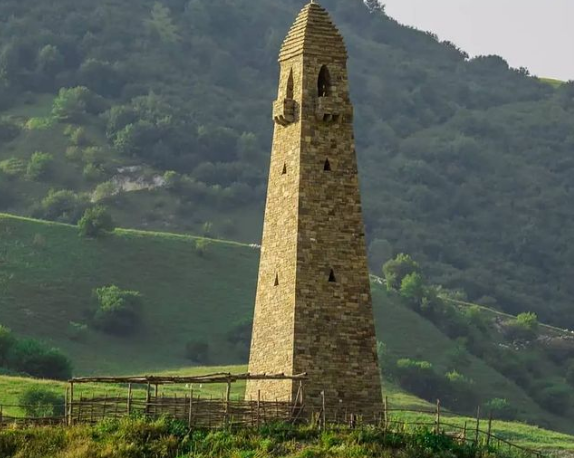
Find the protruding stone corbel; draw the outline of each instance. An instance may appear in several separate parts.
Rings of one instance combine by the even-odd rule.
[[[292,99],[282,99],[274,102],[273,107],[273,116],[274,122],[280,125],[285,126],[289,125],[295,121],[295,101]]]

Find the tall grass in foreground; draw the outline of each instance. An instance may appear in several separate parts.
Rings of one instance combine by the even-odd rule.
[[[105,421],[93,427],[81,426],[70,428],[41,428],[26,430],[10,430],[0,432],[0,457],[5,458],[183,458],[187,457],[236,458],[290,457],[297,458],[357,458],[361,457],[384,458],[471,458],[479,456],[483,457],[520,458],[522,455],[478,448],[471,445],[461,444],[446,435],[436,435],[427,429],[420,429],[409,432],[386,432],[374,429],[320,431],[316,428],[292,426],[280,424],[267,426],[259,430],[225,431],[189,431],[185,424],[167,419],[152,421],[136,418],[127,418],[121,420]]]

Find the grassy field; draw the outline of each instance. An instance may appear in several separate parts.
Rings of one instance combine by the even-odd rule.
[[[542,81],[553,86],[553,87],[557,88],[564,84],[566,82],[557,79],[547,78],[538,78]]]
[[[183,235],[123,230],[101,240],[88,240],[80,238],[75,227],[0,214],[0,323],[11,328],[19,335],[37,338],[61,349],[73,359],[76,375],[154,373],[187,367],[192,363],[184,358],[184,345],[192,339],[210,342],[210,364],[245,364],[245,353],[228,342],[226,335],[235,324],[252,316],[256,283],[259,252],[245,244],[213,240],[204,255],[197,252],[195,245],[197,238]],[[442,373],[452,369],[452,354],[461,351],[458,344],[447,337],[430,322],[409,309],[375,282],[373,286],[374,307],[378,334],[392,358],[411,358],[429,361]],[[142,330],[130,337],[113,337],[91,329],[82,341],[72,340],[67,332],[70,322],[89,323],[93,308],[92,289],[112,284],[141,292],[144,298]],[[570,421],[550,414],[541,408],[519,387],[481,360],[466,353],[467,363],[463,374],[473,380],[483,403],[493,398],[507,399],[520,413],[520,418],[545,427],[570,432],[574,427]],[[0,391],[0,402],[7,402]]]
[[[552,431],[522,423],[499,421],[493,421],[493,435],[528,448],[547,450],[574,450],[574,436]],[[67,383],[16,377],[0,376],[0,391],[4,415],[23,416],[23,411],[16,406],[21,393],[29,387],[43,387],[63,397]],[[434,406],[401,390],[387,381],[384,389],[391,409],[429,411],[429,413],[393,412],[390,418],[394,421],[400,420],[412,425],[419,422],[432,423],[435,418],[432,412]],[[159,393],[169,396],[175,394],[182,395],[187,394],[192,387],[194,393],[204,397],[224,398],[225,386],[219,385],[189,386],[164,386]],[[76,397],[83,395],[88,397],[94,394],[113,396],[126,395],[126,386],[85,384],[76,386],[75,393]],[[166,371],[161,375],[196,375],[219,372],[241,373],[246,370],[246,366],[220,366],[218,367],[198,367],[186,368],[175,371]],[[475,418],[460,416],[443,411],[443,423],[460,427],[467,426],[470,431],[476,426]],[[232,389],[232,398],[239,398],[243,396],[245,387],[244,383],[236,383]],[[145,398],[145,387],[133,391],[133,397]],[[482,430],[486,430],[486,419],[482,418]]]

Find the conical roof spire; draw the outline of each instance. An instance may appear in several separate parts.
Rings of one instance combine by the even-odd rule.
[[[314,0],[311,0],[300,12],[295,22],[291,28],[284,42],[280,53],[279,60],[282,61],[301,54],[318,55],[327,55],[344,59],[348,58],[343,38],[336,27],[333,23],[327,11]]]

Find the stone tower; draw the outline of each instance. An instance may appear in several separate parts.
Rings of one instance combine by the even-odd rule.
[[[304,405],[318,406],[324,390],[326,403],[353,413],[369,415],[382,410],[382,397],[361,207],[353,128],[353,109],[349,95],[346,64],[347,54],[343,39],[324,8],[312,1],[301,11],[283,44],[280,54],[280,77],[278,99],[273,103],[274,134],[249,368],[250,373],[308,373],[309,378],[304,387]],[[295,400],[299,384],[291,381],[249,381],[246,392],[247,398],[255,399],[260,389],[263,400]]]

